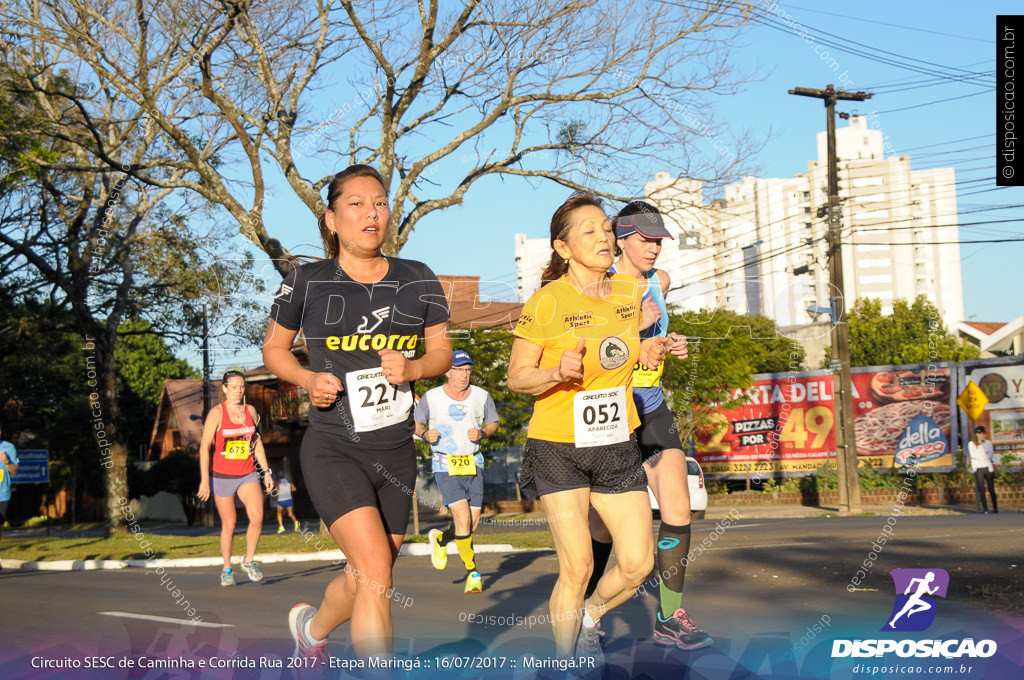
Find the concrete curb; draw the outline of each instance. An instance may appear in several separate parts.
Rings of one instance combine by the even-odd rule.
[[[26,561],[11,559],[5,559],[0,561],[4,569],[17,569],[29,571],[81,571],[102,570],[123,569],[130,566],[128,562],[119,560],[64,560],[42,561]]]
[[[427,543],[404,543],[400,551],[400,556],[428,556],[432,554],[432,547]],[[478,545],[474,544],[473,549],[475,553],[497,553],[514,552],[515,550],[511,544],[482,544]],[[457,556],[458,552],[454,543],[449,543],[447,547],[447,554],[451,556]]]
[[[5,569],[32,571],[77,571],[110,570],[130,568],[187,568],[221,566],[222,560],[218,557],[195,557],[191,558],[140,560],[74,560],[26,561],[11,559],[0,560],[0,564]],[[306,553],[293,553],[258,555],[256,560],[261,564],[304,562],[339,562],[345,559],[344,553],[338,549]],[[429,544],[421,543],[407,543],[402,546],[399,556],[429,556],[433,550]],[[483,544],[474,546],[475,553],[505,553],[516,551],[511,544]],[[448,544],[448,555],[458,555],[457,548],[452,544]],[[238,565],[241,561],[241,557],[234,557],[231,562]]]

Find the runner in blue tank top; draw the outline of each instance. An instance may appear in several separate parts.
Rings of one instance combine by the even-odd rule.
[[[665,402],[661,386],[663,364],[653,371],[636,364],[633,375],[633,395],[641,420],[637,434],[650,487],[658,501],[662,519],[657,542],[657,572],[663,575],[660,587],[660,605],[652,636],[656,643],[670,645],[689,651],[709,646],[713,639],[697,627],[682,606],[682,594],[691,536],[687,465],[675,421]],[[671,286],[667,272],[653,268],[665,238],[673,238],[665,227],[662,217],[655,206],[637,200],[625,206],[614,221],[620,256],[613,268],[619,273],[636,277],[645,287],[642,303],[641,337],[667,337],[669,352],[681,359],[687,357],[686,338],[668,331],[668,313],[665,295]],[[610,536],[597,514],[591,510],[591,528],[594,558],[594,570],[586,595],[591,595],[607,564],[611,549]]]

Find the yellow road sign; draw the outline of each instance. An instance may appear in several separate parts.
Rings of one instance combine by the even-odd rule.
[[[965,411],[971,420],[976,421],[982,414],[986,405],[989,403],[989,399],[981,388],[971,380],[958,397],[956,404]]]

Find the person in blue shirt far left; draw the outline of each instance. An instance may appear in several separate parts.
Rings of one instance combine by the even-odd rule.
[[[0,537],[2,537],[2,527],[7,518],[7,508],[11,495],[11,476],[18,472],[18,458],[16,448],[9,442],[0,439]],[[0,437],[2,437],[2,424],[0,424]],[[0,570],[2,570],[2,562],[0,562]]]

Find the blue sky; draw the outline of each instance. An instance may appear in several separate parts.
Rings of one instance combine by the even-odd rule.
[[[874,112],[896,154],[910,153],[913,168],[955,167],[958,181],[977,180],[958,193],[960,211],[1024,203],[1024,188],[995,189],[995,172],[995,97],[993,87],[957,82],[913,89],[900,83],[934,80],[933,76],[896,65],[884,64],[773,28],[760,26],[747,30],[732,58],[741,68],[759,74],[737,94],[720,98],[719,109],[735,129],[749,129],[768,141],[756,159],[758,177],[789,177],[807,170],[807,162],[816,156],[816,132],[824,129],[825,117],[820,101],[786,94],[794,86],[821,88],[831,82],[850,90],[879,90],[867,102],[842,104],[836,109],[865,115]],[[808,28],[812,37],[830,34],[859,49],[917,69],[957,73],[956,69],[987,72],[994,70],[996,14],[1011,14],[1022,5],[1014,2],[896,2],[822,3],[818,10],[810,0],[780,4],[775,16]],[[490,179],[471,189],[464,205],[420,221],[402,255],[425,261],[440,273],[479,275],[482,279],[514,284],[513,235],[521,231],[532,237],[546,237],[550,214],[568,192],[559,186],[543,186],[536,191],[517,181]],[[978,320],[1009,321],[1024,312],[1024,302],[1006,284],[1006,273],[1019,265],[1024,243],[962,245],[965,316]],[[961,228],[961,241],[999,238],[1024,232],[1019,225],[1005,223]],[[970,213],[961,222],[1004,220],[1020,216],[1019,208]],[[495,294],[504,288],[499,284],[491,287]],[[653,173],[673,168],[651,167]],[[503,209],[513,202],[515,211]]]
[[[820,101],[786,94],[794,86],[821,88],[831,82],[844,89],[876,91],[871,101],[841,103],[837,110],[866,115],[874,112],[895,154],[911,154],[913,168],[954,167],[960,187],[957,198],[962,222],[998,222],[960,228],[961,241],[1014,237],[1024,232],[1019,223],[996,221],[1020,218],[1020,208],[1002,207],[1024,204],[1024,188],[997,189],[995,182],[995,98],[994,87],[996,15],[1018,12],[1022,4],[1007,0],[970,3],[866,0],[856,3],[781,2],[774,11],[775,27],[759,25],[745,31],[732,55],[733,63],[755,76],[738,93],[717,98],[716,105],[732,130],[746,129],[766,141],[750,174],[763,177],[789,177],[805,171],[816,154],[816,133],[824,128],[825,116]],[[546,237],[551,212],[569,192],[553,183],[535,182],[536,188],[517,178],[486,178],[475,183],[467,194],[464,204],[421,219],[401,255],[426,262],[438,274],[480,275],[484,293],[507,299],[516,287],[512,235],[523,232],[530,237]],[[961,245],[965,317],[979,321],[1008,321],[1024,313],[1024,303],[1007,282],[1024,254],[1024,243]],[[287,247],[308,253],[319,240],[313,219],[282,182],[267,203],[266,221],[271,235],[282,239]],[[784,25],[798,24],[812,39],[799,37]],[[277,225],[293,223],[297,216],[309,228],[285,229]],[[251,366],[260,362],[247,353],[234,359]],[[986,75],[963,80],[948,76],[978,72]],[[670,167],[650,167],[651,178],[655,172],[678,170]],[[233,361],[222,355],[217,365]]]

